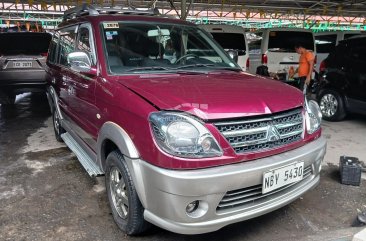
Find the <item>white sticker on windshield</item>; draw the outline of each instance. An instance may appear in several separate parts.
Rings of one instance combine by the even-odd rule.
[[[107,29],[112,29],[119,28],[119,26],[118,22],[105,22],[107,23],[103,23],[104,28]]]
[[[114,35],[118,35],[118,32],[116,31],[107,31],[106,33],[107,37],[109,35],[113,36]]]

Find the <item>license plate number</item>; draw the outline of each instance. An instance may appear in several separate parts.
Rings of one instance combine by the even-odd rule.
[[[30,61],[16,61],[18,62],[13,62],[13,67],[16,68],[32,68],[32,62]]]
[[[295,162],[295,163],[275,169],[269,171],[264,173],[263,178],[262,193],[264,194],[289,184],[292,183],[299,181],[303,179],[304,163],[305,162]]]

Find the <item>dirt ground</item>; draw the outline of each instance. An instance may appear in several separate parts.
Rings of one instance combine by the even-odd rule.
[[[177,241],[190,240],[230,240],[235,241],[266,240],[351,240],[353,235],[365,227],[355,222],[358,211],[366,210],[366,180],[363,180],[361,186],[348,186],[340,184],[339,179],[338,164],[340,155],[358,156],[361,160],[366,161],[366,116],[352,116],[341,123],[323,122],[324,134],[328,141],[328,150],[321,175],[321,182],[319,186],[288,206],[258,218],[228,226],[216,232],[202,235],[189,236],[176,234],[154,227],[145,236],[129,237],[119,230],[114,223],[108,203],[104,187],[104,177],[90,178],[76,158],[67,147],[55,141],[53,134],[52,121],[45,96],[26,94],[18,97],[15,107],[9,108],[0,107],[0,240],[141,240],[158,241],[173,240]]]

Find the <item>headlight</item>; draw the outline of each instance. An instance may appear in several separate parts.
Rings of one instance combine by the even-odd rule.
[[[156,141],[160,148],[171,155],[188,158],[192,158],[213,157],[222,155],[222,151],[214,138],[206,128],[200,122],[189,116],[180,113],[168,112],[156,112],[151,114],[149,118],[151,125],[153,134]]]
[[[319,129],[320,129],[322,117],[322,115],[318,103],[313,100],[307,101],[309,100],[305,99],[306,111],[306,125],[308,134],[312,134]]]

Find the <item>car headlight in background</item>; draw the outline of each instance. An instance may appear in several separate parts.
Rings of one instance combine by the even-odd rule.
[[[181,113],[171,112],[163,112],[155,112],[150,115],[149,120],[151,124],[153,134],[156,141],[160,148],[171,155],[188,158],[197,158],[221,156],[222,155],[222,151],[214,138],[202,123],[201,123],[192,117]]]
[[[318,130],[319,130],[321,125],[322,115],[318,103],[313,100],[309,100],[305,99],[306,111],[306,125],[308,134],[312,134]]]

